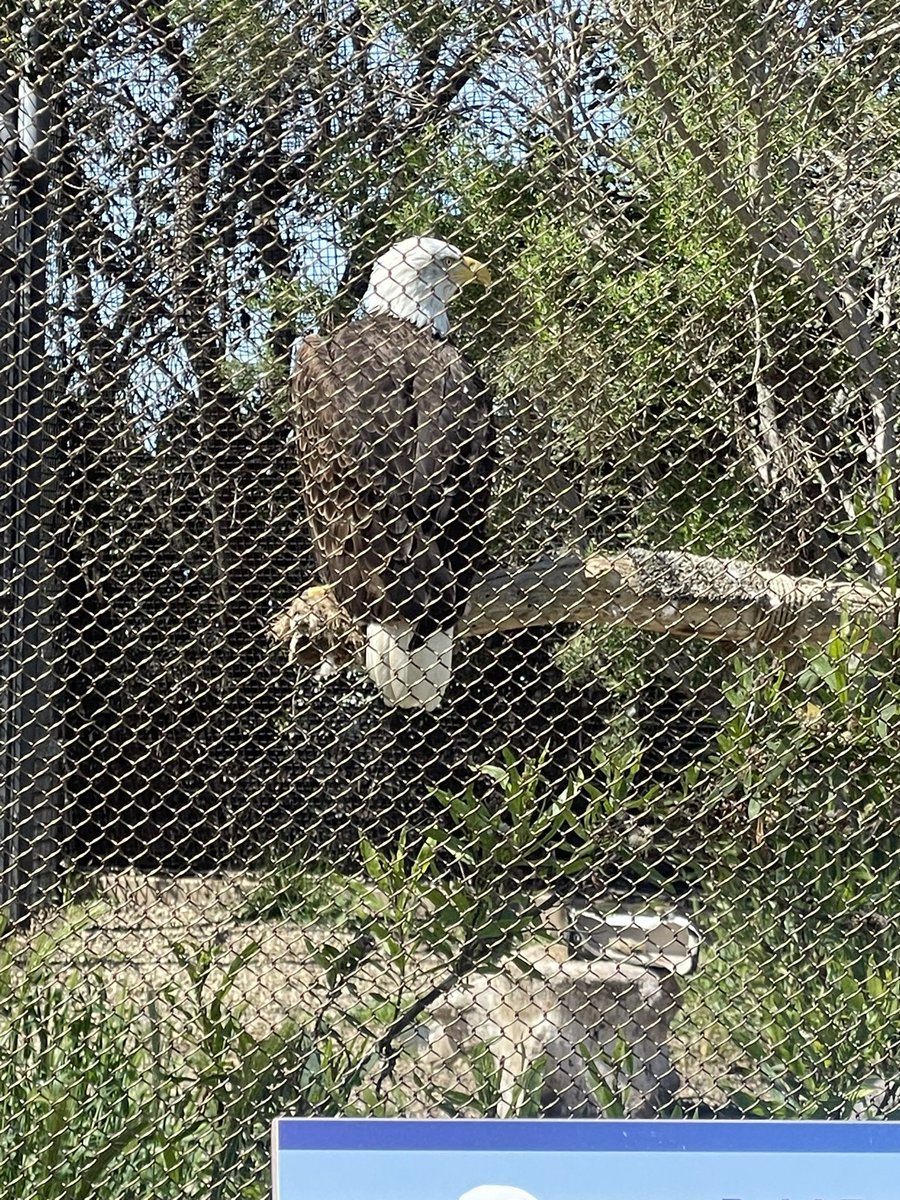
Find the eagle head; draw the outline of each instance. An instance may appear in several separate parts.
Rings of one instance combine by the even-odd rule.
[[[444,336],[449,332],[448,304],[466,283],[476,280],[486,286],[492,281],[487,267],[448,242],[429,237],[413,236],[395,244],[376,259],[363,301],[363,310],[369,314],[388,314]]]

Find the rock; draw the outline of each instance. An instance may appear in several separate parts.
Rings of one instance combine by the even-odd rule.
[[[671,974],[628,963],[569,959],[561,962],[554,954],[544,951],[520,956],[530,961],[530,970],[511,963],[497,973],[472,975],[434,1010],[428,1052],[442,1063],[462,1066],[457,1086],[465,1092],[466,1055],[480,1042],[489,1046],[501,1073],[499,1116],[514,1115],[517,1086],[528,1069],[544,1058],[544,1081],[541,1094],[542,1110],[548,1116],[604,1116],[586,1060],[593,1059],[594,1072],[621,1101],[624,1115],[639,1117],[655,1116],[670,1102],[680,1083],[670,1059],[668,1041],[671,1022],[681,1005],[678,979]],[[614,1062],[619,1038],[629,1049],[629,1057],[622,1065]]]
[[[522,1098],[522,1085],[529,1070],[542,1064],[541,1112],[549,1116],[656,1116],[670,1104],[681,1083],[669,1053],[670,1026],[681,1005],[680,977],[697,969],[701,937],[693,923],[664,897],[616,897],[611,895],[587,901],[582,897],[548,905],[543,913],[546,938],[529,945],[495,972],[473,973],[432,1011],[427,1054],[440,1075],[450,1066],[457,1072],[451,1090],[472,1093],[469,1058],[479,1043],[489,1047],[500,1073],[498,1116],[514,1116]],[[549,896],[536,898],[543,905]]]

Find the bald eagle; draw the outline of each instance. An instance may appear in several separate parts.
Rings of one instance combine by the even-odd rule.
[[[411,236],[388,249],[374,263],[360,316],[325,336],[310,335],[299,348],[292,377],[293,407],[305,504],[319,569],[340,603],[366,630],[365,668],[388,705],[404,709],[436,709],[451,677],[455,628],[467,601],[477,561],[483,552],[493,461],[492,401],[488,387],[449,337],[448,304],[467,282],[491,283],[488,268],[444,240]]]

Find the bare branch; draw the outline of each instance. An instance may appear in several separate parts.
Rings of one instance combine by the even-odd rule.
[[[877,637],[888,638],[896,629],[896,614],[888,591],[864,584],[769,572],[748,562],[635,547],[611,557],[600,555],[543,560],[519,570],[494,569],[476,585],[457,635],[467,637],[532,626],[566,623],[610,625],[781,651],[825,643],[845,614],[872,628]],[[329,654],[338,663],[351,663],[364,645],[361,631],[334,601],[329,587],[316,586],[297,596],[269,626],[273,641],[287,648],[293,661],[313,665]]]

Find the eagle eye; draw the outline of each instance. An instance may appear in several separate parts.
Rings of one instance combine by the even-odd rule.
[[[448,269],[452,267],[457,261],[455,257],[451,254],[446,254],[440,258],[440,264],[443,268]]]

